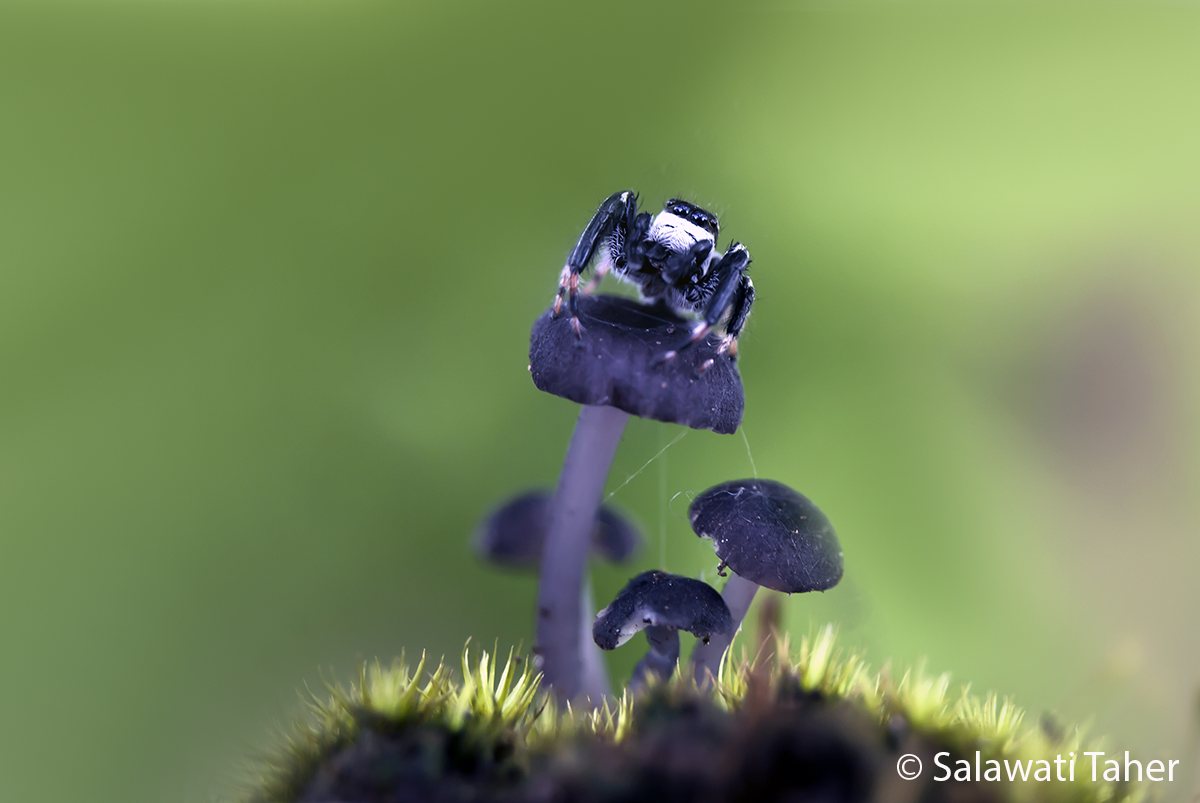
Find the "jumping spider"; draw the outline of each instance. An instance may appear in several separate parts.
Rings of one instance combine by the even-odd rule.
[[[754,285],[746,273],[751,259],[745,246],[736,242],[723,254],[714,250],[720,226],[714,214],[682,200],[670,199],[658,215],[637,211],[637,197],[631,190],[613,194],[600,205],[570,254],[563,269],[553,309],[554,318],[560,315],[565,297],[575,334],[582,335],[576,299],[580,275],[599,249],[601,254],[593,279],[583,290],[590,293],[607,272],[638,287],[644,301],[661,301],[677,312],[701,316],[692,329],[690,339],[680,349],[700,341],[727,317],[719,353],[728,352],[732,360],[737,358],[737,341],[755,297]],[[666,352],[661,359],[670,360],[678,353],[674,350]]]

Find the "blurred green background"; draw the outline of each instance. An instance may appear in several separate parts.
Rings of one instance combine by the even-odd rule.
[[[480,567],[467,544],[478,517],[509,493],[554,483],[578,407],[535,391],[525,369],[529,324],[550,301],[563,258],[601,198],[634,187],[651,209],[677,193],[722,214],[723,236],[749,245],[759,299],[742,342],[746,435],[760,474],[792,484],[819,503],[838,528],[846,553],[846,580],[831,592],[788,600],[785,623],[797,636],[828,620],[874,664],[916,662],[1068,720],[1092,718],[1113,747],[1195,761],[1200,595],[1200,349],[1200,7],[1184,3],[807,2],[658,4],[263,2],[4,3],[0,13],[0,801],[205,801],[223,792],[233,772],[297,712],[296,689],[404,649],[456,656],[464,643],[530,643],[535,581]],[[597,601],[605,603],[633,571],[656,566],[711,578],[716,558],[686,525],[684,495],[752,472],[742,438],[693,431],[614,497],[651,536],[636,568],[596,568]],[[609,480],[614,489],[681,430],[633,420]],[[627,677],[637,649],[612,655],[613,670]]]

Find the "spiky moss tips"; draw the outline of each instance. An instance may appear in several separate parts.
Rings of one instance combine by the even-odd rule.
[[[644,694],[623,697],[590,711],[561,707],[538,690],[540,678],[512,652],[503,664],[484,651],[473,661],[464,649],[462,680],[456,680],[443,662],[427,673],[425,657],[411,671],[402,658],[389,667],[367,664],[351,686],[327,685],[325,696],[311,695],[309,714],[261,771],[247,797],[252,803],[426,801],[613,801],[650,798],[665,801],[775,800],[786,788],[818,800],[1035,801],[1084,803],[1141,799],[1143,789],[1102,782],[932,782],[934,754],[948,750],[950,767],[959,758],[1033,761],[1087,750],[1077,730],[1064,739],[1061,729],[1025,725],[1023,711],[992,693],[980,699],[965,689],[952,697],[948,677],[906,671],[897,682],[889,671],[871,672],[860,657],[837,648],[832,628],[827,627],[792,650],[784,638],[768,660],[724,659],[714,688],[702,692],[679,671],[667,682],[651,682]],[[898,757],[910,753],[920,757],[926,769],[919,780],[902,781],[895,770]]]
[[[511,651],[497,679],[495,658],[484,651],[473,666],[464,647],[462,681],[456,681],[444,661],[426,675],[426,656],[411,671],[403,655],[386,669],[377,662],[361,666],[358,682],[347,687],[327,682],[325,696],[310,693],[306,703],[308,714],[284,739],[273,757],[263,764],[248,796],[249,801],[340,800],[376,800],[383,790],[392,790],[388,799],[456,800],[462,797],[448,792],[479,787],[498,790],[517,785],[525,776],[526,762],[520,757],[539,712],[533,705],[540,679]]]

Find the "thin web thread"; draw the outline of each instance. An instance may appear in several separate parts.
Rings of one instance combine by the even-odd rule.
[[[690,431],[685,428],[681,433],[652,457],[641,467],[605,497],[605,501],[609,500],[619,491],[627,485],[638,476],[652,463],[665,453],[669,448],[677,443]]]
[[[636,310],[640,316],[659,324],[674,325],[686,324],[690,321],[675,316],[670,318],[655,314],[648,308]],[[633,332],[644,332],[646,327],[625,324],[605,319],[601,322],[618,329]],[[600,319],[581,310],[579,318],[583,321],[600,321]],[[637,300],[635,297],[629,300]]]
[[[667,457],[663,455],[659,464],[660,517],[660,570],[666,571],[667,504]],[[664,429],[660,427],[660,443],[663,436]]]
[[[745,444],[748,457],[751,465],[754,478],[758,480],[758,474],[756,466],[752,456],[747,437],[743,427],[740,427],[739,430],[743,438]]]

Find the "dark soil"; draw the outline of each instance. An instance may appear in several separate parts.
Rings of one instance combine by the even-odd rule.
[[[749,695],[740,711],[731,715],[702,698],[663,691],[639,704],[634,729],[620,744],[598,737],[580,738],[556,745],[552,751],[527,752],[511,738],[472,737],[469,730],[454,732],[429,724],[397,726],[364,717],[357,740],[329,756],[304,787],[298,800],[316,803],[615,803],[622,800],[661,803],[851,803],[874,801],[970,803],[999,800],[998,790],[981,784],[927,781],[903,781],[896,775],[896,760],[904,753],[916,753],[929,768],[935,752],[946,749],[958,756],[951,746],[936,744],[912,732],[900,719],[881,726],[849,703],[830,701],[794,688]]]

